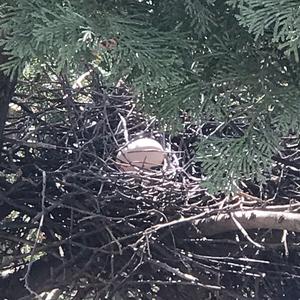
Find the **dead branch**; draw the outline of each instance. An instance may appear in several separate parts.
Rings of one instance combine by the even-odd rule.
[[[279,212],[255,209],[253,210],[237,211],[229,213],[221,213],[215,216],[207,218],[201,219],[195,223],[200,230],[202,234],[206,236],[210,236],[231,231],[237,230],[238,228],[234,221],[230,216],[230,214],[242,225],[244,229],[270,229],[285,230],[293,232],[300,232],[300,213],[284,212]]]

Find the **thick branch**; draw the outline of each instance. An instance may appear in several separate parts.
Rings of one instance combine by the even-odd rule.
[[[0,71],[0,153],[1,151],[3,142],[3,138],[5,125],[7,118],[9,106],[9,104],[13,95],[16,83],[16,79],[10,80],[10,78]],[[7,56],[2,54],[1,51],[1,47],[0,49],[0,65],[8,61],[8,57]]]
[[[269,229],[275,229],[292,231],[296,232],[300,232],[300,213],[280,212],[271,211],[253,210],[248,210],[246,211],[238,211],[232,213],[236,220],[242,225],[244,229],[256,229],[260,228]],[[234,221],[228,213],[222,213],[218,215],[197,221],[197,227],[201,230],[203,234],[209,236],[217,234],[236,230],[238,229]]]
[[[7,199],[7,198],[4,193],[0,191],[0,221],[4,219],[13,209],[14,208],[12,208],[7,204],[5,200]]]

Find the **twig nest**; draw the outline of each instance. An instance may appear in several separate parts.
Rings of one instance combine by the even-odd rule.
[[[123,148],[118,152],[117,157],[118,165],[122,171],[135,171],[139,168],[149,170],[162,166],[165,156],[164,150],[161,144],[155,140],[150,138],[141,138],[128,143],[124,148]]]

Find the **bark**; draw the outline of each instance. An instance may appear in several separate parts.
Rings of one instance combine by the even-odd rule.
[[[47,296],[45,300],[55,300],[59,299],[60,295],[61,295],[61,291],[58,289],[54,289],[56,290],[51,291]]]
[[[300,232],[300,213],[284,212],[273,211],[253,210],[247,210],[245,211],[239,211],[232,213],[235,219],[241,224],[244,229],[256,229],[260,228],[267,229],[275,229],[291,231],[296,232]],[[209,236],[226,232],[233,231],[238,229],[234,221],[228,213],[222,213],[218,215],[196,221],[197,226],[201,231],[204,235]]]
[[[3,142],[5,124],[7,119],[9,104],[14,93],[16,82],[16,78],[10,80],[9,76],[5,75],[1,70],[0,72],[0,153],[1,153]],[[9,57],[5,55],[1,52],[1,47],[0,50],[0,65],[8,61]]]
[[[13,209],[13,208],[9,206],[6,202],[7,197],[6,197],[4,193],[0,191],[0,221],[4,219]]]

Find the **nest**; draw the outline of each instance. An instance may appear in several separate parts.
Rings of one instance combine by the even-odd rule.
[[[22,82],[13,101],[14,106],[6,130],[6,136],[0,170],[3,176],[0,181],[1,211],[1,269],[10,274],[4,279],[0,279],[0,291],[9,299],[18,299],[27,294],[30,300],[36,294],[58,288],[61,294],[73,299],[242,299],[256,295],[257,299],[275,299],[288,295],[293,299],[300,294],[299,285],[300,268],[297,239],[299,235],[281,230],[278,222],[269,230],[250,227],[246,231],[235,216],[242,211],[263,211],[272,212],[285,211],[289,205],[289,212],[297,213],[299,206],[299,171],[286,165],[300,161],[297,140],[291,137],[283,141],[286,150],[277,157],[281,165],[274,166],[274,174],[263,188],[252,182],[244,182],[239,193],[228,197],[224,195],[211,195],[201,187],[201,171],[198,164],[191,161],[195,152],[193,144],[199,132],[194,124],[188,124],[184,132],[174,135],[161,131],[156,119],[141,113],[134,96],[125,87],[111,88],[103,87],[95,74],[92,84],[76,92],[71,89],[66,78],[58,77],[59,81],[31,82]],[[132,139],[140,136],[154,138],[166,147],[169,145],[167,167],[152,171],[140,169],[135,172],[124,172],[118,166],[116,156],[120,148],[126,144],[126,137]],[[13,283],[15,278],[24,278],[22,285]],[[262,195],[269,200],[263,202]],[[7,283],[12,288],[8,292]]]

